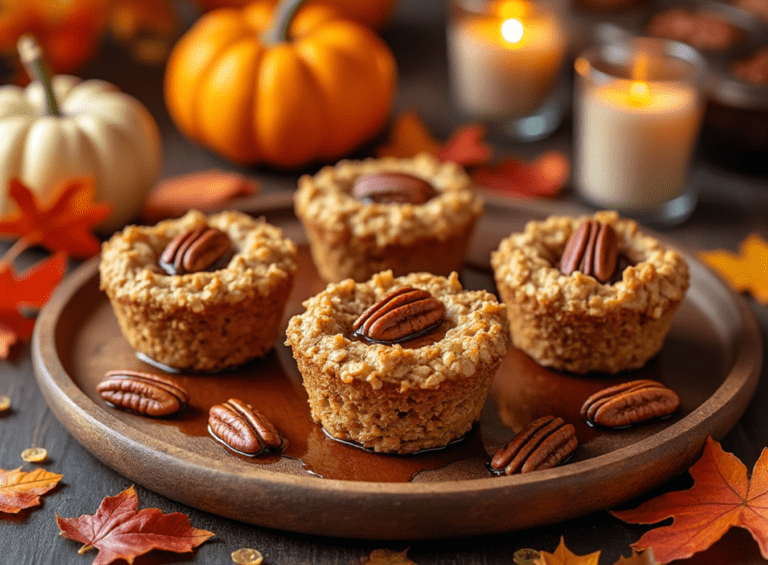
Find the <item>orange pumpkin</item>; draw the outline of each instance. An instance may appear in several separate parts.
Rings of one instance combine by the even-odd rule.
[[[363,24],[374,29],[380,29],[389,18],[395,6],[397,0],[311,0],[307,3],[325,4],[337,8],[345,17]],[[253,0],[199,0],[201,7],[206,10],[222,7],[242,7]],[[270,0],[270,4],[275,4],[278,0]]]
[[[293,0],[273,23],[270,2],[257,1],[240,10],[224,8],[204,15],[176,44],[168,61],[165,78],[165,100],[172,118],[184,134],[235,162],[243,164],[265,163],[282,168],[299,167],[318,160],[334,160],[347,154],[379,131],[389,115],[396,88],[396,68],[393,55],[384,42],[370,30],[360,24],[341,19],[329,7],[305,6],[293,18],[284,17],[302,1]]]
[[[0,11],[0,54],[10,55],[15,54],[17,40],[25,33],[34,35],[46,53],[49,65],[54,72],[69,72],[75,70],[89,59],[94,53],[103,35],[107,22],[110,5],[102,0],[75,0],[50,2],[52,0],[2,0]]]

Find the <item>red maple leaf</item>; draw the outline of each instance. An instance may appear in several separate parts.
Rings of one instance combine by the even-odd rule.
[[[440,148],[436,154],[437,158],[443,161],[451,161],[467,167],[478,165],[488,162],[492,154],[492,150],[488,144],[484,143],[483,139],[485,135],[485,127],[477,124],[464,125],[455,130],[450,139]]]
[[[93,202],[94,186],[92,179],[85,177],[64,182],[50,203],[41,206],[34,194],[17,179],[11,179],[8,194],[17,204],[16,210],[0,220],[0,236],[15,236],[25,239],[28,246],[41,245],[52,251],[62,251],[74,257],[86,257],[94,255],[100,251],[100,243],[90,230],[110,214],[111,205]]]
[[[490,158],[492,153],[491,147],[482,141],[486,131],[483,126],[475,124],[462,125],[454,131],[451,137],[447,142],[443,143],[434,138],[417,114],[413,111],[405,111],[399,115],[391,127],[389,143],[377,148],[377,157],[386,157],[411,158],[422,152],[430,153],[442,161],[452,161],[464,166],[472,166],[487,162]]]
[[[30,472],[23,472],[19,468],[8,471],[0,469],[0,512],[17,514],[20,510],[40,504],[40,496],[54,488],[63,476],[53,473],[41,468],[36,469]]]
[[[0,358],[7,358],[11,346],[19,339],[28,339],[31,335],[34,324],[34,319],[23,316],[20,310],[26,308],[40,308],[46,303],[55,288],[61,280],[64,274],[66,266],[66,255],[62,253],[57,253],[24,272],[21,276],[17,275],[12,266],[5,264],[0,267],[0,334]]]
[[[672,517],[675,521],[671,525],[653,529],[642,536],[633,546],[639,549],[652,548],[656,559],[663,564],[678,559],[685,559],[700,551],[707,549],[718,540],[734,525],[747,529],[758,543],[763,557],[768,559],[768,449],[764,449],[749,480],[745,465],[732,454],[724,452],[719,443],[709,438],[700,459],[689,470],[695,484],[689,490],[666,493],[644,503],[634,510],[612,512],[615,516],[626,522],[648,524],[658,522]]]
[[[551,197],[557,195],[564,185],[568,177],[570,168],[568,158],[562,153],[554,151],[543,154],[531,163],[515,159],[508,158],[495,165],[481,167],[474,171],[473,178],[477,184],[509,196],[538,197]]]
[[[134,563],[134,558],[156,549],[182,553],[191,551],[215,534],[208,531],[193,528],[187,515],[180,513],[164,514],[159,509],[153,508],[138,510],[139,501],[133,486],[115,496],[105,497],[95,515],[83,515],[77,518],[63,518],[56,516],[61,535],[84,544],[78,552],[82,553],[94,547],[100,550],[92,565],[106,565],[118,559],[123,559],[130,564]]]

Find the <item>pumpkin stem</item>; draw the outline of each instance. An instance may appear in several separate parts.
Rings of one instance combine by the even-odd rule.
[[[298,10],[304,2],[304,0],[280,0],[275,7],[273,13],[274,15],[271,26],[267,29],[262,39],[267,43],[272,45],[288,41],[288,32],[291,23]]]
[[[17,44],[17,48],[22,62],[28,74],[32,80],[38,80],[44,88],[48,107],[48,115],[60,117],[61,113],[53,91],[50,74],[47,69],[45,63],[42,48],[33,36],[27,34],[20,37]]]

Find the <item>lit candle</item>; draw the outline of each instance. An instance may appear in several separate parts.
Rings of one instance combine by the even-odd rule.
[[[567,46],[565,34],[556,15],[551,11],[545,11],[523,0],[506,0],[498,2],[489,2],[483,13],[464,11],[454,17],[448,27],[448,46],[454,95],[458,104],[465,112],[483,118],[498,119],[517,118],[531,114],[545,101],[557,79]]]
[[[696,69],[670,57],[639,51],[634,54],[632,70],[626,78],[618,78],[596,69],[586,56],[576,60],[576,69],[579,80],[574,118],[575,122],[575,186],[584,198],[595,205],[629,211],[652,210],[681,196],[685,191],[689,166],[696,143],[701,122],[703,106],[698,86],[694,78]],[[655,78],[649,78],[649,59],[652,55]],[[615,64],[603,68],[616,70]]]

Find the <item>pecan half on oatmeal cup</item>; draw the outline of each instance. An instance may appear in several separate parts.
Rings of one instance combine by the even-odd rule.
[[[634,221],[622,219],[612,212],[598,212],[592,217],[575,218],[555,216],[542,221],[529,221],[522,233],[514,233],[501,242],[491,259],[498,290],[507,310],[513,344],[524,351],[541,365],[577,373],[598,372],[614,373],[641,367],[661,349],[675,313],[689,285],[688,267],[683,257],[654,238],[641,233]]]
[[[397,278],[387,270],[360,284],[349,279],[333,284],[304,303],[306,311],[290,319],[286,344],[291,346],[307,392],[312,417],[334,438],[352,442],[376,452],[405,454],[443,446],[465,435],[479,417],[494,376],[506,351],[508,335],[504,308],[489,291],[464,291],[455,272],[446,278],[426,273],[416,273]]]
[[[100,266],[101,288],[108,295],[124,336],[133,348],[159,363],[172,368],[197,371],[213,371],[240,365],[269,351],[278,335],[283,312],[293,285],[296,268],[296,247],[278,228],[238,212],[225,212],[208,217],[197,211],[191,211],[180,219],[163,221],[154,226],[128,226],[103,245]]]
[[[313,176],[306,175],[301,178],[294,200],[296,214],[306,229],[310,243],[313,260],[322,278],[332,283],[348,278],[361,282],[384,270],[392,270],[395,276],[416,272],[429,272],[445,276],[462,266],[474,226],[482,211],[482,200],[474,191],[471,179],[461,167],[453,163],[442,163],[427,153],[408,159],[387,158],[358,161],[342,161],[332,167],[326,167]]]

